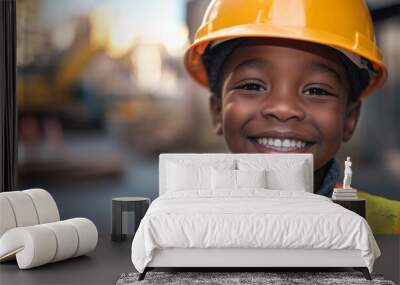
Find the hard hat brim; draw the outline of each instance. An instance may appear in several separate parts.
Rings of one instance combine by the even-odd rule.
[[[387,80],[387,69],[385,65],[382,61],[382,53],[374,43],[365,38],[361,34],[357,34],[352,42],[342,37],[321,31],[310,30],[306,28],[280,27],[268,25],[256,24],[235,26],[215,31],[211,34],[204,33],[204,37],[200,35],[204,32],[201,29],[198,31],[196,41],[190,46],[186,50],[184,57],[184,63],[188,72],[193,79],[203,86],[208,87],[208,83],[206,71],[201,58],[206,48],[211,41],[246,37],[251,38],[261,37],[266,38],[278,38],[309,42],[324,45],[335,48],[339,48],[358,55],[370,61],[377,74],[370,81],[366,89],[362,92],[361,97],[365,97],[381,86]]]

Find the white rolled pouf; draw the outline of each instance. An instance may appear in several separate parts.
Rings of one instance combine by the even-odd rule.
[[[3,196],[0,193],[0,237],[6,232],[10,229],[14,228],[17,226],[13,210],[8,199]]]
[[[49,223],[59,221],[60,217],[58,209],[55,201],[48,191],[42,189],[36,188],[37,189],[32,189],[21,191],[30,196],[35,206],[39,221],[39,224]]]
[[[34,226],[22,227],[14,228],[6,232],[0,239],[0,259],[8,259],[14,255],[16,256],[17,262],[20,269],[27,269],[45,264],[51,262],[56,254],[57,244],[56,236],[52,230],[46,227],[39,225]]]
[[[20,269],[26,269],[35,267],[49,263],[83,255],[95,249],[98,241],[98,234],[97,229],[93,222],[85,218],[75,218],[63,221],[59,221],[60,218],[58,209],[56,204],[50,193],[42,189],[28,189],[30,190],[6,192],[0,193],[0,262],[16,259]]]
[[[9,201],[15,217],[17,227],[22,227],[35,225],[39,223],[38,216],[37,212],[32,200],[29,195],[21,191],[12,191],[8,192],[4,192],[0,194]]]
[[[98,233],[95,224],[91,221],[85,218],[72,218],[74,219],[64,220],[74,226],[78,233],[79,242],[78,249],[73,257],[76,257],[82,255],[94,250],[96,248],[98,240]]]
[[[78,248],[79,239],[78,234],[71,224],[65,221],[58,221],[60,222],[48,223],[40,226],[46,227],[52,230],[56,236],[57,244],[57,248],[56,253],[54,257],[50,262],[55,262],[70,258],[74,256]]]
[[[16,258],[20,269],[27,269],[53,262],[55,262],[86,254],[96,248],[98,240],[98,233],[96,227],[90,220],[83,218],[75,218],[68,220],[26,227],[18,227],[7,231],[0,239],[0,261],[4,261]]]

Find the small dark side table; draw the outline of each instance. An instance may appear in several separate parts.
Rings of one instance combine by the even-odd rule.
[[[361,199],[359,198],[357,199],[352,200],[336,199],[332,199],[333,202],[340,205],[345,208],[354,212],[365,218],[366,214],[366,203],[365,199]]]
[[[123,212],[134,212],[135,217],[135,221],[134,234],[135,234],[141,220],[144,216],[150,204],[150,199],[143,197],[120,197],[112,199],[112,233],[111,235],[112,241],[122,241],[126,239],[126,234],[122,234],[122,220]]]

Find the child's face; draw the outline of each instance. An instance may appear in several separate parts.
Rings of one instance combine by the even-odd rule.
[[[356,126],[361,102],[346,103],[349,92],[349,85],[345,68],[340,62],[338,56],[328,49],[318,45],[282,40],[261,39],[248,42],[235,49],[224,64],[221,98],[212,96],[210,101],[214,124],[218,134],[222,134],[230,151],[234,153],[313,153],[315,170],[320,168],[334,157],[342,142],[350,139]]]

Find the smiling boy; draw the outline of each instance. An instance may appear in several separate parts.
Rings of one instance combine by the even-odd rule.
[[[211,2],[196,36],[195,41],[187,51],[185,57],[186,67],[194,79],[211,90],[210,107],[216,133],[223,136],[230,151],[234,153],[312,153],[314,157],[314,188],[316,193],[329,196],[339,176],[339,167],[334,158],[342,143],[350,140],[356,128],[361,106],[361,99],[383,84],[387,76],[386,68],[382,62],[380,52],[376,45],[370,16],[363,0],[329,0],[319,1],[297,0],[220,0]]]

